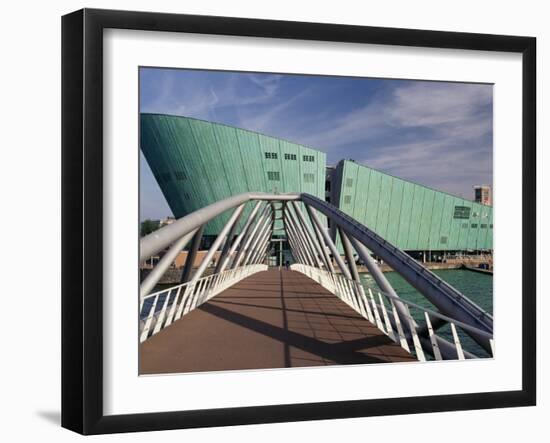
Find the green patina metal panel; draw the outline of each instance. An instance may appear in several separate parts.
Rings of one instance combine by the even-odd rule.
[[[342,176],[342,189],[339,207],[342,211],[349,215],[353,217],[354,216],[355,194],[356,188],[354,184],[356,180],[357,170],[357,165],[352,162],[345,162],[343,171]]]
[[[246,180],[251,189],[258,189],[264,191],[270,191],[273,186],[273,183],[268,183],[267,174],[264,163],[263,154],[260,149],[258,134],[246,131],[237,130],[237,137],[243,162],[245,169]]]
[[[324,199],[325,192],[326,172],[327,167],[326,162],[326,154],[321,152],[314,151],[318,157],[316,162],[317,168],[317,190],[315,195],[322,196],[323,201]],[[322,219],[325,226],[326,226],[326,219],[323,215]]]
[[[192,133],[197,145],[201,147],[195,154],[201,158],[203,166],[203,170],[206,178],[210,184],[210,188],[214,199],[217,200],[224,198],[230,186],[219,151],[213,128],[211,124],[197,120],[189,122],[191,127]]]
[[[382,175],[381,173],[375,170],[372,170],[370,176],[367,204],[366,205],[367,207],[365,220],[365,224],[369,229],[375,230],[378,208],[378,204],[380,197],[380,190]]]
[[[284,192],[302,192],[302,185],[300,171],[301,171],[299,155],[296,151],[296,147],[288,142],[281,140],[279,144],[281,155],[281,168],[285,187]]]
[[[281,167],[281,155],[278,140],[258,134],[258,140],[261,147],[261,157],[266,175],[268,190],[272,192],[285,192],[285,187]],[[280,180],[275,180],[278,176]]]
[[[462,230],[467,229],[468,225],[468,220],[459,219],[454,217],[455,208],[462,205],[462,200],[456,197],[452,197],[451,214],[451,224],[449,240],[449,248],[452,250],[458,248],[460,234]]]
[[[440,233],[445,195],[439,192],[435,192],[434,201],[432,212],[429,238],[428,249],[433,250],[440,250],[442,246],[440,242]]]
[[[393,177],[352,161],[342,161],[342,178],[339,205],[342,210],[375,231],[389,242],[402,249],[409,250],[449,250],[488,249],[492,247],[489,243],[492,239],[489,219],[492,217],[492,208]],[[350,182],[356,188],[347,187]],[[473,229],[471,225],[477,223]]]
[[[489,227],[485,242],[485,248],[488,249],[492,249],[493,247],[494,224],[493,212],[492,208],[489,214]]]
[[[391,243],[399,247],[398,242],[398,232],[399,230],[401,210],[403,197],[404,181],[394,178],[393,183],[390,202],[388,222],[387,235],[386,239]]]
[[[390,201],[393,183],[393,177],[386,174],[382,174],[380,192],[380,196],[378,206],[378,211],[376,220],[375,231],[380,235],[385,238],[388,224],[389,212]]]
[[[402,202],[399,220],[398,237],[396,242],[396,246],[406,250],[411,220],[411,214],[413,206],[413,198],[415,187],[415,185],[407,182],[403,182]]]
[[[410,226],[406,248],[410,250],[419,249],[419,243],[418,241],[421,224],[421,219],[424,200],[425,188],[418,186],[414,186],[413,202],[410,222]]]
[[[470,208],[470,217],[466,219],[460,219],[461,224],[461,228],[459,231],[456,248],[459,249],[466,249],[470,231],[471,225],[471,207],[472,207],[471,203],[462,199],[457,199],[459,206],[463,207]]]
[[[470,220],[470,230],[468,236],[466,244],[466,248],[471,249],[476,249],[477,242],[476,242],[480,227],[481,222],[480,211],[479,205],[472,203],[472,214]]]
[[[487,249],[487,235],[490,229],[490,219],[492,210],[490,207],[479,204],[475,204],[475,211],[478,216],[478,222],[479,224],[477,234],[472,241],[473,249]]]
[[[357,166],[357,180],[355,196],[355,201],[354,218],[361,221],[365,220],[367,209],[367,204],[369,193],[369,185],[370,181],[371,169],[369,168],[361,167]]]
[[[228,180],[229,192],[232,196],[248,191],[249,187],[247,181],[244,163],[240,151],[235,129],[227,126],[219,125],[213,125],[213,129],[217,142],[218,151],[224,168],[224,172]],[[239,227],[242,227],[246,221],[252,209],[253,205],[247,205],[239,221]],[[226,149],[227,146],[234,146],[236,149]]]
[[[326,155],[308,148],[249,131],[209,122],[182,117],[153,114],[142,114],[140,124],[140,143],[141,149],[173,213],[178,218],[216,201],[243,192],[308,192],[320,198],[324,198],[324,180]],[[207,225],[205,235],[217,235],[231,214],[229,211]],[[249,204],[241,217],[240,226],[244,224],[253,205]],[[302,170],[313,173],[313,180],[303,183]],[[303,162],[302,154],[306,154],[315,161]],[[285,160],[284,153],[293,155],[296,160]],[[275,156],[266,157],[265,152],[275,153]],[[307,163],[302,169],[302,163]]]
[[[424,193],[424,198],[420,226],[418,241],[417,246],[418,249],[427,250],[429,249],[429,238],[431,230],[432,217],[432,213],[435,195],[435,193],[432,189],[425,188]]]
[[[442,250],[449,249],[451,245],[451,239],[453,227],[453,219],[454,197],[445,193],[444,198],[440,229],[439,238],[439,244]]]
[[[351,209],[349,215],[356,219],[360,219],[358,214],[361,203],[356,202],[358,198],[360,198],[361,191],[358,186],[358,182],[359,166],[353,162],[349,162],[349,167],[347,168],[345,181],[343,184],[346,190],[346,194],[350,195],[350,201]]]

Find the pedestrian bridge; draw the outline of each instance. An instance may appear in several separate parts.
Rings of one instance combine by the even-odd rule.
[[[140,244],[141,261],[167,248],[161,260],[140,285],[140,374],[329,365],[459,359],[492,356],[494,351],[492,316],[420,264],[370,230],[328,203],[308,194],[280,194],[246,193],[229,198],[201,209],[143,238]],[[420,292],[434,308],[428,309],[400,298],[378,267],[371,253],[381,258]],[[227,211],[233,212],[197,270],[191,269],[206,223]],[[277,219],[282,221],[285,241],[289,244],[294,261],[290,268],[268,267],[265,263],[275,240],[273,236]],[[190,242],[192,242],[180,285],[150,293],[177,255]],[[365,265],[378,286],[369,288],[361,279],[356,266],[356,255]],[[252,209],[237,236],[237,226],[247,204]],[[345,256],[339,254],[335,244],[335,233],[340,236]],[[320,219],[324,214],[334,228],[331,236]],[[220,251],[217,265],[211,266],[215,251]]]
[[[188,372],[236,369],[281,368],[289,367],[405,361],[415,361],[414,356],[396,344],[373,324],[317,283],[300,272],[271,268],[267,271],[257,273],[242,280],[208,301],[179,321],[144,342],[141,349],[140,373]]]

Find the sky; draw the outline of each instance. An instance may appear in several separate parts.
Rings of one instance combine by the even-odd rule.
[[[351,159],[395,176],[473,200],[473,185],[492,184],[493,144],[492,85],[480,84],[340,77],[150,68],[140,68],[140,112],[170,114],[197,118],[243,128],[308,146],[327,153],[327,165],[334,165],[341,159]],[[141,164],[140,187],[140,219],[158,219],[172,214],[142,154]]]

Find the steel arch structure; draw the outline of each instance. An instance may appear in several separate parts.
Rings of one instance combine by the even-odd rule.
[[[144,260],[168,248],[161,260],[140,285],[141,342],[237,282],[250,275],[268,269],[264,262],[271,245],[276,220],[282,220],[286,240],[296,263],[291,266],[293,270],[302,273],[315,280],[358,312],[405,349],[423,360],[426,353],[437,359],[473,358],[477,356],[463,348],[457,333],[457,327],[474,340],[487,352],[493,355],[493,320],[492,316],[432,272],[368,228],[325,201],[306,193],[279,194],[263,193],[243,193],[219,201],[187,215],[141,239],[140,244],[140,260]],[[150,293],[181,250],[193,239],[188,257],[195,257],[204,227],[209,221],[231,210],[231,215],[196,271],[191,275],[192,260],[187,260],[181,283],[167,290]],[[438,311],[426,309],[400,298],[379,268],[371,253],[381,258],[432,303]],[[354,250],[374,278],[380,290],[367,287],[361,280],[355,263]],[[318,215],[327,217],[340,236],[344,249],[344,258],[340,256],[333,240]],[[247,205],[253,206],[238,237],[234,235],[237,224]],[[448,324],[452,333],[452,342],[437,335],[437,329]],[[217,250],[221,250],[215,270],[209,275],[205,274]],[[420,310],[422,321],[416,321],[410,310]]]

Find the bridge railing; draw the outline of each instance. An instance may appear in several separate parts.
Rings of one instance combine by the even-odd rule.
[[[456,359],[463,360],[467,357],[471,358],[476,356],[465,350],[458,333],[457,328],[476,333],[485,336],[490,343],[494,355],[492,335],[486,332],[419,305],[359,283],[340,274],[330,272],[317,268],[298,263],[291,265],[291,269],[302,273],[317,282],[339,298],[363,317],[372,323],[393,341],[399,344],[402,348],[416,356],[418,360],[423,361],[427,360],[424,350],[426,346],[430,346],[434,360],[443,360],[440,348],[440,341],[436,332],[438,326],[449,324],[454,345],[456,349]],[[419,332],[416,322],[420,318],[426,322],[426,329],[423,334]],[[399,314],[396,308],[396,303],[400,303],[404,306],[405,316]]]
[[[215,296],[241,280],[253,274],[266,270],[268,266],[261,264],[253,264],[224,271],[155,292],[140,298],[140,344],[146,340]]]

